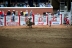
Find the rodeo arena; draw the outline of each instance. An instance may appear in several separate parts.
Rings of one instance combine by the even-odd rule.
[[[72,48],[72,0],[2,0],[4,1],[0,1],[0,48]]]

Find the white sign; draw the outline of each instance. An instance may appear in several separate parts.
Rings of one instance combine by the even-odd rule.
[[[13,16],[6,16],[6,26],[18,26],[19,24],[19,17],[17,16],[16,15],[13,19]]]
[[[36,14],[35,19],[35,25],[47,25],[47,16],[37,16]]]
[[[60,25],[61,23],[61,15],[57,16],[50,16],[49,15],[48,20],[49,24],[48,22],[49,25],[51,20],[51,25]]]
[[[0,26],[4,26],[4,17],[0,17]]]
[[[52,25],[60,25],[60,22],[52,22]]]

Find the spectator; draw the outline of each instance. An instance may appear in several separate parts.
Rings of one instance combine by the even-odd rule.
[[[37,4],[33,3],[33,7],[36,7],[36,5]]]
[[[0,6],[3,7],[5,6],[1,3]]]
[[[5,1],[5,5],[7,8],[8,4],[8,1]]]
[[[28,7],[30,7],[28,3],[27,6]]]
[[[51,7],[51,4],[49,0],[48,5],[48,7]]]
[[[16,3],[15,6],[16,7],[18,7]]]
[[[13,10],[14,16],[15,14],[15,10]]]
[[[25,3],[24,6],[25,7],[27,7]]]
[[[9,11],[8,9],[7,15],[11,15],[10,9]]]
[[[59,11],[58,9],[57,14],[60,15],[60,10]]]
[[[15,15],[18,16],[18,12],[17,10]]]
[[[32,14],[32,9],[30,12],[30,16],[32,16],[33,12]]]
[[[46,7],[48,7],[48,3],[46,3]]]
[[[20,15],[23,16],[23,11],[22,12],[21,10]]]
[[[12,13],[12,20],[14,23],[15,19],[15,15],[13,11]]]
[[[42,3],[39,3],[39,7],[42,7]]]
[[[25,1],[26,5],[28,2],[29,1]]]
[[[26,12],[25,16],[28,16],[28,10],[26,10],[26,11],[25,14]]]
[[[20,3],[20,7],[22,7],[22,3]]]
[[[26,13],[27,12],[23,12],[24,17]]]
[[[45,5],[46,4],[42,3],[42,7],[45,7]]]
[[[64,16],[64,24],[66,24],[67,18],[68,17]]]
[[[5,14],[3,10],[2,12],[2,17],[4,17],[4,13]]]
[[[68,16],[66,21],[67,27],[69,24],[69,18]]]
[[[2,11],[0,11],[0,16],[2,16]]]

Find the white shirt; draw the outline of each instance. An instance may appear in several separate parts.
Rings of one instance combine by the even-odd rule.
[[[28,14],[28,12],[25,13]]]

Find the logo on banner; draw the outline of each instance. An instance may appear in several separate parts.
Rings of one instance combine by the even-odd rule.
[[[47,16],[35,16],[34,20],[35,18],[35,25],[47,25]]]
[[[20,24],[17,22],[7,22],[7,26],[18,26]]]
[[[18,16],[6,16],[6,25],[9,26],[18,26],[19,24]]]
[[[58,17],[53,16],[51,19],[52,23],[50,24],[55,25],[60,25],[61,23],[61,17],[62,16]]]
[[[57,21],[56,17],[54,17],[53,16],[52,21]]]
[[[40,16],[38,22],[42,22],[43,18],[41,17]]]
[[[43,19],[42,17],[39,17],[38,21],[38,25],[43,25],[44,24]]]

